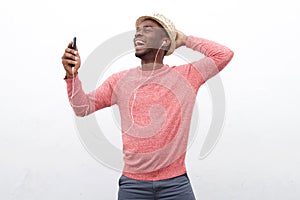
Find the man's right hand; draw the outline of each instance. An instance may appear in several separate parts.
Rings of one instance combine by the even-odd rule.
[[[75,50],[72,49],[72,43],[74,42],[70,42],[68,46],[65,50],[65,51],[62,57],[62,63],[66,72],[66,78],[73,78],[72,68],[74,68],[74,76],[76,76],[78,72],[78,68],[79,69],[81,64],[81,60],[79,55],[77,45]],[[74,67],[71,66],[74,65]]]

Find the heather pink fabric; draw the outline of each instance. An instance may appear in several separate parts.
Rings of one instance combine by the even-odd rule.
[[[185,160],[190,124],[194,105],[198,89],[204,83],[223,69],[233,57],[233,52],[226,47],[215,42],[193,36],[189,36],[185,46],[206,55],[198,61],[178,66],[171,66],[165,65],[161,68],[153,71],[141,71],[139,67],[128,69],[112,75],[101,85],[94,91],[87,94],[83,91],[79,77],[76,77],[74,83],[74,93],[72,98],[72,80],[66,78],[69,100],[74,111],[77,116],[84,116],[106,107],[116,105],[119,107],[121,119],[124,162],[123,175],[132,178],[142,180],[160,180],[174,177],[182,174],[186,172]]]

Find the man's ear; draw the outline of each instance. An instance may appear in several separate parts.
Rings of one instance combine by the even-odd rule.
[[[164,47],[165,48],[169,46],[170,46],[171,42],[172,41],[168,38],[164,38],[163,42],[164,42],[163,48]]]

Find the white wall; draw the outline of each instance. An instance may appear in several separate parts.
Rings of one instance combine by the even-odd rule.
[[[93,50],[103,42],[120,33],[134,29],[135,19],[140,15],[160,12],[172,19],[178,29],[185,33],[211,39],[226,45],[235,51],[235,56],[226,69],[220,73],[225,88],[226,100],[226,119],[221,138],[213,151],[207,158],[200,160],[199,154],[209,119],[202,114],[203,126],[188,153],[187,164],[192,184],[198,199],[216,200],[281,199],[295,200],[300,198],[300,151],[299,106],[300,96],[299,83],[300,7],[296,0],[277,1],[271,0],[240,1],[236,0],[186,1],[157,0],[147,1],[54,1],[14,0],[1,2],[0,15],[1,36],[0,41],[1,120],[0,133],[0,199],[11,200],[41,199],[45,200],[82,199],[94,200],[99,199],[116,199],[117,183],[120,173],[101,164],[88,153],[79,139],[74,120],[74,115],[68,103],[61,59],[64,49],[73,36],[77,36],[82,60],[86,59]],[[198,96],[200,107],[208,116],[211,112],[209,95],[204,85]]]

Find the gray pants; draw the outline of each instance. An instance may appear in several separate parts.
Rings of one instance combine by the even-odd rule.
[[[195,197],[193,193],[189,178],[188,178],[187,174],[186,174],[173,178],[156,181],[144,181],[132,179],[122,175],[119,180],[119,185],[118,200],[195,200]]]

